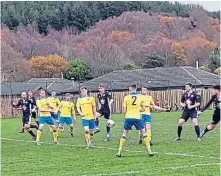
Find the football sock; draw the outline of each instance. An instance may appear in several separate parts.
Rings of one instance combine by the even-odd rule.
[[[54,142],[58,142],[57,141],[58,134],[56,129],[54,130],[53,131],[53,138]]]
[[[41,133],[42,135],[42,130],[40,129],[38,129],[37,134],[37,140],[35,141],[39,142],[40,141]]]
[[[70,132],[73,133],[73,127],[70,127]]]
[[[200,129],[198,125],[197,126],[193,126],[195,127],[195,131],[197,135],[198,138],[200,135]]]
[[[107,135],[111,134],[110,133],[110,127],[106,126]]]
[[[180,138],[182,130],[182,126],[178,126],[177,132],[178,134],[178,138]]]
[[[38,129],[38,126],[36,125],[32,125],[31,123],[30,128],[33,128]]]
[[[49,126],[50,133],[52,131],[53,131],[51,127]]]
[[[27,132],[33,137],[37,137],[36,136],[33,132],[32,130],[28,129],[27,128]]]
[[[139,131],[139,140],[142,140],[142,135]]]
[[[37,120],[35,121],[38,126],[39,126],[39,122]]]
[[[211,131],[206,127],[201,133],[201,137],[202,137],[209,131]]]
[[[145,135],[144,134],[143,139],[145,144],[148,150],[149,148],[150,150],[150,142],[149,138]]]
[[[151,136],[152,138],[151,134],[151,130],[149,128],[146,133],[147,133],[147,136],[151,142]]]
[[[87,132],[85,132],[85,139],[87,142],[90,138],[89,133]]]
[[[99,128],[99,120],[100,119],[96,118],[95,123],[96,128]]]
[[[89,133],[91,134],[89,134],[90,139],[91,141],[94,137],[94,134]]]
[[[122,136],[120,140],[119,149],[119,151],[122,151],[123,147],[124,146],[126,141],[126,137],[124,136]]]
[[[58,135],[59,136],[62,131],[63,128],[61,127],[59,127],[57,131]]]

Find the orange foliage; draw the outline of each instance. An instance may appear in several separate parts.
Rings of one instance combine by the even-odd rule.
[[[31,72],[32,75],[38,77],[58,77],[62,74],[60,73],[63,72],[67,70],[68,68],[68,62],[63,58],[57,55],[50,55],[46,56],[40,56],[31,58],[29,61]]]
[[[114,40],[115,41],[126,41],[124,40],[128,41],[126,40],[131,40],[135,38],[135,34],[125,31],[114,31],[107,37]]]
[[[179,42],[176,42],[171,45],[171,49],[173,54],[176,58],[178,64],[184,65],[187,64],[188,60],[185,54],[185,52],[183,48]]]
[[[171,17],[161,17],[160,20],[161,25],[162,24],[167,23],[171,23],[175,20]]]

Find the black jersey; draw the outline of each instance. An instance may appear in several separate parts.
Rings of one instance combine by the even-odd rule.
[[[97,97],[99,102],[101,105],[101,109],[105,109],[110,110],[109,103],[109,102],[112,98],[112,97],[111,93],[107,92],[102,93],[104,94],[99,93]]]
[[[206,107],[202,108],[201,112],[205,111],[213,102],[214,104],[214,110],[216,111],[220,111],[220,105],[221,107],[220,103],[220,99],[215,95],[213,95],[210,100],[205,106]]]
[[[14,106],[18,106],[22,108],[23,116],[25,116],[30,115],[31,111],[31,108],[32,104],[31,100],[27,99],[20,99],[17,105]]]
[[[31,101],[31,109],[34,109],[36,106],[36,101],[34,97],[32,97],[28,99]]]
[[[193,91],[193,93],[192,91],[189,95],[187,92],[184,93],[181,99],[181,102],[187,104],[187,101],[190,101],[190,105],[193,105],[197,103],[201,103],[201,96],[197,94],[197,93]],[[189,109],[192,110],[196,110],[196,108],[192,108],[194,109]],[[185,105],[185,109],[188,109],[187,105],[186,107]]]

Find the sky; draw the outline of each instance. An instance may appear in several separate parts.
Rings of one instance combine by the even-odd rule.
[[[204,8],[205,9],[209,11],[219,11],[220,9],[220,2],[218,1],[183,1],[180,3],[191,4],[198,4],[203,6]]]

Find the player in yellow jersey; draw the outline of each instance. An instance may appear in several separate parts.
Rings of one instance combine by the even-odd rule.
[[[118,152],[116,155],[117,157],[121,157],[122,150],[126,140],[129,130],[132,130],[132,126],[135,126],[136,130],[137,130],[142,134],[144,142],[146,145],[148,153],[149,156],[153,156],[153,154],[150,148],[150,142],[148,137],[147,139],[147,136],[145,132],[145,129],[142,123],[141,118],[141,111],[143,111],[145,110],[145,106],[143,105],[142,96],[136,93],[137,88],[135,84],[132,84],[129,88],[129,95],[128,95],[124,97],[123,106],[123,112],[125,116],[124,126],[124,130],[122,135],[120,141]]]
[[[41,99],[37,100],[37,106],[39,114],[39,127],[37,132],[37,136],[36,143],[38,145],[42,145],[39,143],[42,132],[42,128],[43,128],[45,123],[46,123],[52,128],[53,132],[54,143],[57,144],[58,144],[57,139],[57,131],[53,118],[52,118],[50,113],[54,110],[51,109],[54,108],[50,105],[49,101],[45,98],[46,95],[45,90],[41,89],[40,92],[40,98]]]
[[[87,89],[86,87],[82,87],[81,90],[81,97],[78,98],[77,103],[77,110],[80,115],[82,118],[82,125],[84,128],[85,134],[85,138],[87,146],[87,149],[89,149],[89,147],[92,147],[91,141],[93,138],[95,126],[96,111],[96,107],[95,100],[93,97],[88,97],[87,93]]]
[[[50,98],[49,96],[47,99],[52,107],[53,107],[53,109],[51,113],[51,115],[57,124],[59,123],[58,114],[56,111],[59,105],[60,105],[60,101],[59,98],[56,97],[56,92],[53,91]]]
[[[61,102],[57,110],[57,112],[60,111],[60,117],[59,121],[58,136],[63,129],[65,123],[70,126],[70,135],[73,137],[74,136],[73,131],[74,126],[73,123],[73,118],[76,122],[75,110],[74,107],[74,103],[70,101],[71,97],[71,94],[67,93],[66,92],[65,99],[66,100],[61,101]]]
[[[145,106],[145,111],[143,112],[141,112],[141,118],[146,131],[148,137],[150,141],[150,145],[152,145],[151,138],[151,133],[152,117],[150,112],[151,110],[151,108],[163,111],[166,111],[166,109],[156,106],[153,100],[152,96],[148,95],[148,88],[146,87],[142,87],[141,94],[142,100]],[[142,136],[143,135],[139,134],[139,144],[142,144]]]

